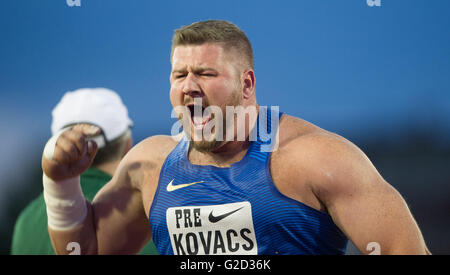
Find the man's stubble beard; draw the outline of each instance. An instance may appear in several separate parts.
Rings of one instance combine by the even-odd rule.
[[[200,152],[205,153],[211,152],[222,146],[222,145],[226,143],[225,139],[227,131],[227,125],[229,125],[227,122],[227,117],[226,112],[222,109],[223,116],[222,119],[222,124],[220,125],[215,124],[214,129],[214,133],[212,133],[214,136],[211,141],[205,140],[203,136],[201,141],[194,141],[190,136],[190,147]],[[242,95],[240,91],[240,82],[236,88],[235,92],[230,96],[230,101],[229,99],[225,106],[234,106],[234,107],[242,105]],[[222,131],[223,136],[219,138],[216,135]],[[221,131],[217,131],[217,127],[221,127],[224,129]],[[232,119],[235,119],[234,114]],[[235,129],[228,129],[233,131]]]

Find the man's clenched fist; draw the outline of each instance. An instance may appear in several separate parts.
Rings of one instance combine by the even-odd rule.
[[[88,138],[100,134],[100,129],[96,126],[85,124],[78,124],[56,135],[49,140],[45,146],[42,158],[42,168],[44,173],[50,178],[55,181],[59,181],[78,176],[86,170],[92,163],[97,152],[97,144]]]

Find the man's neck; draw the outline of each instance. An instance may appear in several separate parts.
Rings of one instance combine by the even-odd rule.
[[[232,164],[241,160],[244,156],[251,142],[249,141],[229,141],[215,150],[211,152],[200,152],[193,148],[191,148],[189,156],[189,160],[194,164],[199,165],[211,165],[219,167],[228,167]]]

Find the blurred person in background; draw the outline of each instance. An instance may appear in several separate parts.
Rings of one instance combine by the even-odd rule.
[[[67,92],[53,110],[52,115],[53,120],[51,127],[52,135],[71,125],[81,123],[98,126],[102,132],[93,138],[96,142],[99,149],[91,167],[81,175],[81,189],[86,199],[92,201],[97,192],[110,180],[120,161],[132,147],[132,137],[130,128],[134,124],[128,116],[128,112],[119,95],[111,90],[103,88],[81,89],[71,92]],[[11,254],[55,254],[49,235],[47,227],[47,215],[43,192],[29,204],[20,214],[15,225],[12,241]],[[153,242],[149,242],[141,251],[140,254],[157,254]]]

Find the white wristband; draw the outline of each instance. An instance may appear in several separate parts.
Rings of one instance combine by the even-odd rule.
[[[80,184],[80,178],[79,176],[61,181],[55,182],[43,173],[44,199],[45,200],[49,227],[55,230],[68,230],[72,229],[83,222],[87,215],[87,210],[86,201],[83,195]]]

